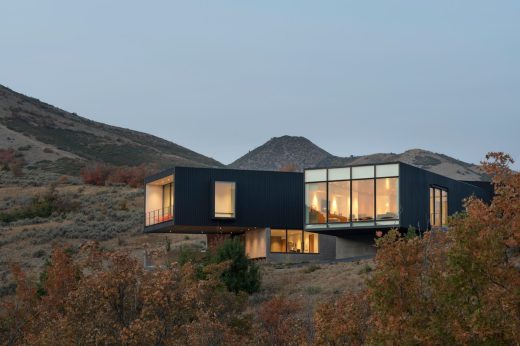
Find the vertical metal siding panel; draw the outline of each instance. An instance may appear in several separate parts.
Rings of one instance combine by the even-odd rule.
[[[420,224],[421,229],[425,229],[429,218],[429,187],[432,185],[437,185],[448,189],[448,213],[451,215],[464,209],[464,199],[474,195],[479,198],[486,200],[487,194],[482,188],[465,183],[443,176],[409,165],[401,164],[400,170],[402,183],[400,185],[400,190],[401,206],[404,214],[401,220],[401,227],[407,227],[411,225],[415,227]]]
[[[178,192],[178,198],[176,210],[178,215],[176,224],[181,225],[204,226],[221,226],[256,227],[289,228],[303,228],[303,213],[302,206],[304,202],[302,193],[303,173],[290,173],[219,169],[187,168],[183,167],[178,169],[176,188]],[[236,220],[213,220],[211,213],[212,206],[211,183],[216,180],[229,181],[236,181]]]

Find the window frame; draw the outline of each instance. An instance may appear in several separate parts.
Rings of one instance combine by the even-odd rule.
[[[398,221],[400,218],[400,180],[399,176],[390,176],[386,177],[378,177],[374,178],[374,195],[375,199],[374,204],[375,211],[374,212],[374,220],[377,224],[377,222],[392,221]],[[382,180],[385,179],[396,179],[396,183],[397,213],[397,218],[385,219],[378,218],[377,213],[377,182],[378,180]]]
[[[237,214],[237,185],[236,181],[226,180],[213,180],[211,185],[212,207],[212,220],[236,220]],[[216,216],[216,185],[219,183],[230,184],[234,184],[233,197],[233,216]]]
[[[317,181],[305,182],[304,185],[304,197],[305,201],[304,206],[304,221],[306,225],[325,226],[328,224],[328,202],[329,198],[328,187],[328,180],[324,180],[326,181]],[[314,184],[319,184],[317,183],[321,183],[325,184],[326,203],[325,222],[321,223],[307,223],[307,192],[307,185]],[[327,178],[328,176],[328,172],[326,177]]]
[[[316,230],[333,227],[331,228],[342,226],[351,228],[364,227],[385,226],[381,223],[389,222],[398,223],[401,217],[400,178],[400,167],[399,163],[383,163],[385,164],[364,165],[360,165],[344,167],[332,167],[326,168],[325,180],[320,180],[304,181],[304,193],[305,197],[304,214],[304,229],[316,229]],[[329,222],[329,182],[343,182],[348,180],[350,189],[350,213],[349,217],[350,221],[346,222]],[[374,194],[373,199],[373,219],[364,221],[354,221],[352,213],[353,203],[353,198],[352,189],[353,182],[359,180],[373,180],[373,190]],[[388,178],[397,178],[397,218],[393,219],[378,220],[377,215],[377,179],[385,179]],[[307,184],[312,184],[314,183],[325,183],[326,195],[326,210],[324,223],[307,223],[307,207],[306,198]],[[353,178],[353,168],[364,166],[372,166],[373,172],[372,177]],[[349,179],[329,179],[329,169],[336,169],[339,168],[347,168],[349,171]],[[377,167],[387,165],[397,165],[397,175],[378,174]]]
[[[285,229],[275,229],[273,230],[279,231],[283,231],[285,234],[285,251],[272,251],[271,239],[273,228],[269,230],[269,253],[277,254],[296,255],[320,255],[320,244],[319,233],[306,231],[307,230]],[[292,252],[288,251],[288,245],[289,231],[297,232],[295,231],[301,232],[301,248],[302,246],[301,252]],[[318,238],[317,237],[318,247],[317,252],[305,252],[305,233],[311,233],[315,234]]]
[[[429,185],[428,191],[429,211],[429,223],[430,229],[435,228],[444,228],[448,227],[447,220],[449,217],[449,189],[445,187],[438,185]],[[445,214],[443,208],[444,210],[443,196],[444,192],[447,201],[446,206],[447,210]],[[435,215],[438,214],[439,216],[439,225],[435,225]],[[437,213],[436,208],[437,196],[438,192],[438,202],[440,209]],[[446,216],[446,220],[444,220],[444,215]],[[433,200],[432,197],[432,191],[433,193]]]

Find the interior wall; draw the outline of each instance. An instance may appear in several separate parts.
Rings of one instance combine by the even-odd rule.
[[[151,185],[147,184],[146,187],[146,192],[145,196],[146,200],[146,213],[149,213],[151,211],[157,210],[162,208],[162,186],[156,185]]]
[[[250,230],[245,232],[245,244],[246,254],[251,258],[266,258],[267,245],[266,240],[267,234],[266,229],[257,229],[255,230]]]

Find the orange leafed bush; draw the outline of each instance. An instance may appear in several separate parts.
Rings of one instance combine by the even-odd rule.
[[[25,163],[22,153],[15,151],[12,147],[7,149],[0,149],[0,169],[6,170],[10,170],[15,176],[21,176],[24,174],[22,169]]]
[[[0,316],[0,339],[14,345],[22,344],[39,345],[101,344],[152,345],[168,345],[187,344],[196,345],[240,343],[248,331],[247,319],[242,317],[246,296],[229,292],[219,278],[227,264],[208,265],[204,270],[204,278],[200,278],[196,269],[190,264],[146,271],[140,262],[125,253],[103,253],[95,243],[84,248],[85,254],[74,260],[62,247],[54,250],[39,294],[21,270],[15,268],[14,275],[18,286],[16,296],[10,301],[3,304]]]
[[[502,153],[490,153],[483,165],[487,172],[493,179],[495,196],[490,206],[473,197],[466,200],[466,211],[450,218],[449,231],[429,231],[421,237],[404,237],[394,230],[377,240],[378,250],[375,269],[368,283],[368,289],[359,296],[347,295],[339,301],[329,303],[320,307],[315,315],[318,343],[327,345],[354,344],[519,344],[520,337],[520,174],[509,169],[510,157]]]
[[[151,173],[154,167],[147,167],[146,165],[142,165],[134,167],[118,167],[100,163],[83,168],[80,173],[85,183],[95,185],[101,186],[109,184],[121,184],[128,185],[132,187],[138,187],[143,185],[143,181],[146,176]]]
[[[257,329],[255,333],[261,345],[304,345],[309,343],[308,336],[308,330],[306,330],[304,321],[300,315],[302,311],[302,307],[299,302],[281,296],[275,297],[263,303],[260,309],[257,322],[255,326]]]

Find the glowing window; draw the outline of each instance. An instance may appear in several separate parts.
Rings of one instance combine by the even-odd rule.
[[[365,180],[356,180],[352,181],[352,217],[353,221],[370,221],[374,220],[374,179],[367,179]]]
[[[235,218],[235,202],[236,182],[228,182],[216,181],[214,188],[214,218]]]
[[[430,187],[430,222],[433,227],[447,226],[448,216],[448,193],[445,189],[438,187]]]
[[[376,180],[376,216],[377,220],[390,220],[399,218],[398,213],[398,178],[380,178]]]
[[[328,223],[339,223],[350,222],[350,181],[336,181],[328,183],[328,195],[329,199],[328,218]]]
[[[323,182],[321,183],[310,183],[306,184],[306,224],[322,224],[326,223],[327,203],[327,183]]]

